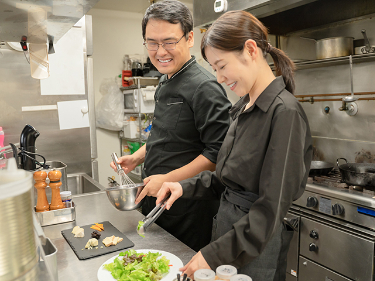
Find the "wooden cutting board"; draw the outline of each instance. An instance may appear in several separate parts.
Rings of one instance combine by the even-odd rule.
[[[104,230],[100,232],[101,236],[98,241],[98,249],[93,248],[89,250],[84,248],[89,239],[91,239],[91,233],[95,230],[90,228],[94,223],[89,225],[79,226],[84,229],[84,237],[80,238],[74,237],[74,233],[71,233],[73,228],[68,229],[61,231],[62,234],[78,258],[78,259],[83,260],[106,254],[120,250],[133,247],[134,243],[130,240],[121,232],[116,228],[108,221],[104,221],[99,224],[103,224]],[[107,247],[102,243],[103,239],[113,235],[124,239],[116,245],[114,245]],[[100,247],[103,246],[103,248]]]

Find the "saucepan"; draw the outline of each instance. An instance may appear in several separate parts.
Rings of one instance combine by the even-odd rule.
[[[311,164],[309,174],[309,176],[319,176],[326,175],[334,168],[334,164],[332,163],[327,162],[323,161],[312,161]]]
[[[337,164],[343,181],[349,185],[362,186],[375,187],[375,163],[348,163],[345,158],[337,158]],[[343,160],[347,163],[340,165],[338,160]]]

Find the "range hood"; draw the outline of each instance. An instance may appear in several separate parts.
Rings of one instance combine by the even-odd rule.
[[[91,9],[99,0],[11,0],[0,0],[0,41],[11,42],[20,42],[25,35],[28,43],[42,44],[49,42],[55,43]]]
[[[359,19],[375,17],[375,0],[276,0],[194,0],[194,10],[193,8],[195,26],[207,27],[225,12],[214,12],[214,5],[218,2],[227,2],[227,11],[238,10],[244,10],[251,13],[263,22],[268,29],[270,34],[279,35],[291,35],[297,32],[306,31],[320,27],[328,26],[332,24],[350,22]]]
[[[300,6],[317,0],[226,0],[222,0],[228,3],[226,3],[227,8],[226,11],[239,10],[243,10],[251,12],[255,16],[259,18],[267,16]],[[194,21],[196,26],[202,26],[209,25],[221,15],[224,13],[219,11],[218,13],[214,11],[214,4],[222,1],[204,0],[194,0],[193,12],[194,14]]]

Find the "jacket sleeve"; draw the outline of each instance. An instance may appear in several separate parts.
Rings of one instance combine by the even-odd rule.
[[[246,265],[259,256],[272,236],[280,225],[288,210],[295,196],[300,193],[300,188],[304,189],[307,179],[305,163],[306,155],[311,155],[311,148],[308,139],[310,139],[308,125],[297,110],[283,108],[276,111],[272,121],[269,143],[261,170],[259,186],[259,199],[254,202],[248,214],[244,215],[239,221],[234,224],[232,229],[217,240],[204,247],[201,252],[212,269],[222,264],[229,264],[239,267]],[[248,169],[252,169],[249,165]]]
[[[225,186],[221,182],[216,175],[216,172],[204,171],[199,174],[191,178],[181,181],[180,183],[183,189],[183,194],[181,198],[185,198],[201,200],[220,199],[221,193],[225,190]]]
[[[192,99],[192,104],[194,115],[195,125],[200,134],[200,139],[206,145],[201,154],[214,163],[216,163],[217,156],[230,124],[229,110],[231,107],[231,103],[227,98],[226,93],[222,86],[214,80],[204,80],[197,88]]]

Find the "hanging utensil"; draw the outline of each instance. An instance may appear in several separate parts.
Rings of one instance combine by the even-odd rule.
[[[375,47],[371,46],[368,38],[366,34],[366,30],[364,29],[362,29],[361,32],[364,38],[365,42],[365,46],[361,48],[361,53],[364,54],[374,53],[375,51]]]
[[[349,56],[350,71],[350,75],[351,91],[351,95],[349,96],[344,97],[342,100],[346,102],[352,102],[358,100],[358,98],[354,96],[353,83],[353,79],[352,62],[352,55]]]

